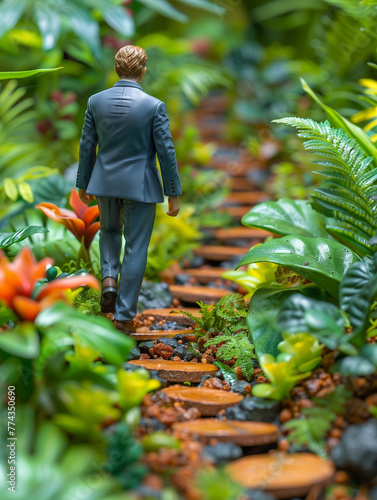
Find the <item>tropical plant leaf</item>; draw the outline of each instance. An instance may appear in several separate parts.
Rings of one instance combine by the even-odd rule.
[[[299,292],[309,297],[319,300],[332,300],[327,293],[315,285],[309,284],[289,289],[283,289],[261,288],[257,290],[251,299],[247,320],[248,329],[254,345],[255,352],[259,361],[264,354],[270,354],[276,357],[280,352],[277,347],[279,343],[283,340],[281,329],[278,325],[277,319],[281,307],[285,300],[292,295]]]
[[[377,254],[374,254],[373,258],[367,257],[362,261],[352,265],[346,273],[340,287],[340,307],[348,314],[350,322],[353,328],[353,344],[360,346],[364,343],[365,331],[367,328],[371,305],[377,293]]]
[[[141,3],[148,7],[152,10],[164,16],[175,20],[183,23],[187,22],[189,18],[184,14],[174,7],[166,0],[137,0]]]
[[[58,12],[54,9],[47,5],[43,3],[36,3],[35,8],[35,15],[39,31],[40,31],[42,38],[43,49],[47,51],[55,47],[59,38],[61,30],[61,18]]]
[[[292,118],[286,118],[276,121],[294,126],[299,129],[298,135],[308,140],[304,142],[304,148],[313,151],[321,158],[317,163],[326,167],[323,173],[325,183],[311,193],[313,208],[324,215],[340,220],[345,227],[337,227],[332,222],[328,225],[331,229],[331,234],[337,238],[338,234],[343,242],[346,236],[355,242],[351,247],[357,251],[361,257],[374,252],[369,240],[376,234],[377,228],[376,220],[377,206],[375,198],[377,194],[376,174],[377,170],[373,164],[373,157],[366,158],[356,140],[352,139],[340,129],[333,129],[328,122],[318,123],[310,119]],[[322,171],[314,172],[322,177]]]
[[[218,15],[223,15],[227,12],[225,8],[210,1],[206,0],[177,0],[181,3],[183,3],[193,7],[217,14]]]
[[[248,213],[243,216],[241,222],[246,226],[264,229],[280,236],[291,235],[310,237],[321,237],[325,238],[329,236],[325,228],[326,220],[322,215],[315,211],[307,201],[303,200],[279,199],[281,200],[261,203],[252,208]]]
[[[13,79],[13,78],[17,79],[24,78],[35,75],[35,74],[46,73],[56,71],[64,68],[62,67],[58,67],[56,68],[52,68],[40,69],[21,71],[16,71],[0,72],[0,80],[9,79]]]
[[[15,356],[28,359],[37,357],[39,352],[39,336],[33,324],[25,322],[16,326],[13,330],[2,332],[0,336],[0,349]]]
[[[105,360],[116,365],[120,365],[126,360],[130,350],[136,344],[132,339],[116,330],[108,319],[101,317],[91,317],[83,315],[78,311],[62,303],[56,303],[50,308],[44,310],[36,317],[36,325],[40,327],[47,328],[59,323],[59,328],[63,326],[76,335],[80,340],[84,344],[100,351]]]
[[[3,0],[0,6],[0,39],[15,26],[27,8],[28,0],[20,0],[15,3],[14,1],[10,0]]]
[[[0,233],[0,249],[6,248],[27,238],[37,233],[47,233],[48,229],[42,226],[28,226],[18,230],[12,234],[4,233]]]
[[[323,108],[327,115],[329,120],[333,127],[342,129],[349,137],[356,140],[359,146],[367,156],[373,157],[373,165],[375,169],[377,166],[377,149],[366,133],[359,127],[353,124],[348,120],[342,116],[336,111],[323,103],[313,90],[309,86],[304,79],[301,79],[301,83],[304,90],[312,97],[315,102]]]
[[[322,287],[336,297],[338,296],[339,285],[345,273],[351,265],[359,260],[356,254],[346,247],[338,242],[323,238],[309,238],[290,235],[269,241],[253,248],[243,257],[237,267],[241,267],[242,265],[267,261],[287,267],[308,280]]]
[[[133,18],[125,9],[115,5],[110,4],[105,7],[102,11],[102,15],[105,21],[114,29],[120,34],[126,37],[130,37],[134,35],[135,30],[135,26]]]

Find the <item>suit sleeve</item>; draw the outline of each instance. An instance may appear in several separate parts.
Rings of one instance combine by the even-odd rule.
[[[79,160],[76,183],[76,187],[84,189],[87,189],[96,157],[96,148],[98,140],[95,124],[91,110],[90,103],[90,97],[87,106],[80,144],[79,153]]]
[[[166,105],[161,101],[157,106],[153,121],[153,137],[160,165],[164,188],[164,194],[167,196],[180,196],[182,192],[178,171],[175,150],[169,126],[169,120],[166,111]]]

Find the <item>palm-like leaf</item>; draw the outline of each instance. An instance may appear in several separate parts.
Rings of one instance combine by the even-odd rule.
[[[375,236],[377,228],[376,214],[377,210],[377,203],[371,198],[377,194],[377,169],[372,166],[372,158],[366,158],[356,141],[352,139],[342,130],[332,128],[329,122],[318,123],[310,119],[294,118],[279,119],[274,121],[294,126],[299,129],[299,136],[305,138],[304,147],[318,155],[321,159],[315,163],[326,167],[323,171],[315,172],[326,180],[320,188],[315,189],[311,195],[313,208],[327,216],[332,217],[341,221],[340,227],[331,225],[325,226],[336,238],[345,243],[361,256],[372,254],[374,249],[369,243],[370,238]]]

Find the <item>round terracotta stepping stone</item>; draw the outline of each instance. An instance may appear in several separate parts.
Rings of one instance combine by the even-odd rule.
[[[144,367],[149,370],[158,370],[160,377],[170,382],[176,382],[181,383],[187,381],[195,383],[199,383],[204,375],[209,374],[214,374],[218,369],[215,365],[209,364],[186,362],[157,360],[148,359],[144,360],[140,360],[130,361],[129,363]]]
[[[142,341],[155,340],[161,338],[172,338],[178,334],[190,334],[194,331],[192,329],[180,330],[145,330],[144,332],[142,328],[141,329],[137,329],[136,333],[129,334],[129,338],[130,337],[137,341]]]
[[[221,410],[238,404],[244,397],[236,393],[216,389],[204,388],[180,387],[169,387],[169,388],[162,390],[174,401],[184,402],[189,407],[195,407],[205,416],[215,416]]]
[[[193,286],[175,285],[171,285],[170,290],[173,296],[178,299],[185,302],[191,302],[196,303],[197,301],[210,302],[216,302],[230,292],[228,290],[221,288]]]
[[[199,419],[191,421],[176,423],[173,427],[174,430],[187,432],[192,435],[199,437],[206,441],[214,438],[222,442],[232,442],[241,446],[255,446],[269,444],[277,441],[278,437],[278,428],[275,424],[261,422],[241,421],[232,420],[228,421],[224,421],[216,419]]]
[[[246,248],[232,246],[218,245],[205,245],[201,247],[194,250],[194,254],[198,256],[212,260],[217,260],[221,261],[230,259],[234,257],[242,257],[248,252],[249,248],[245,247]],[[243,213],[247,213],[246,209]]]
[[[326,486],[331,480],[335,471],[334,465],[331,461],[322,459],[316,455],[309,453],[301,453],[291,454],[278,453],[274,454],[249,456],[235,461],[228,465],[226,469],[234,480],[246,488],[250,488],[261,489],[273,495],[277,498],[288,498],[307,495],[313,486]]]

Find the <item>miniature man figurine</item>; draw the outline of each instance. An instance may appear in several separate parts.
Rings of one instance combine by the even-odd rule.
[[[121,48],[115,56],[115,70],[120,79],[114,86],[89,97],[80,144],[79,161],[76,186],[79,190],[79,198],[88,205],[96,196],[99,205],[100,221],[100,251],[102,283],[101,309],[103,313],[114,313],[114,327],[126,333],[136,332],[132,319],[136,316],[138,298],[147,262],[147,252],[155,217],[156,203],[164,202],[164,194],[168,197],[169,205],[168,216],[176,216],[179,211],[179,197],[182,193],[178,172],[175,152],[164,103],[144,92],[139,84],[146,71],[147,56],[144,50],[136,46],[128,45]],[[124,259],[120,270],[120,258],[123,225],[125,241]],[[162,186],[159,171],[156,165],[156,151],[160,163],[164,189]],[[120,271],[119,290],[116,285]]]

